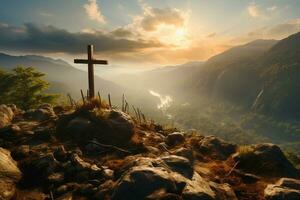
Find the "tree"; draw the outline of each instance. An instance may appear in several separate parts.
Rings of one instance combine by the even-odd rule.
[[[17,67],[10,72],[6,72],[0,71],[0,91],[4,91],[0,93],[1,100],[0,98],[0,103],[12,103],[25,110],[32,108],[35,108],[44,103],[54,103],[58,95],[48,94],[44,91],[49,87],[49,83],[42,79],[46,74],[37,71],[31,67],[26,68],[24,67]]]

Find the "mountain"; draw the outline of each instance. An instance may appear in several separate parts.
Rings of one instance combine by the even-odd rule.
[[[49,90],[52,92],[65,93],[69,93],[73,96],[78,97],[80,94],[80,89],[86,90],[88,83],[87,77],[87,72],[77,69],[72,66],[66,62],[60,59],[54,59],[46,57],[33,55],[19,56],[13,56],[1,53],[0,54],[0,69],[10,70],[18,66],[30,66],[46,74],[46,78],[51,84]],[[114,83],[103,79],[95,75],[95,84],[96,90],[98,90],[105,94],[110,93],[119,93],[122,89],[121,87]]]
[[[267,113],[278,116],[282,116],[292,118],[300,119],[300,78],[300,33],[297,33],[286,38],[280,41],[261,57],[259,72],[262,80],[264,84],[259,93],[253,105],[254,109]]]
[[[190,85],[194,92],[202,95],[205,94],[217,100],[226,100],[249,109],[265,113],[272,116],[295,119],[300,119],[300,78],[300,32],[279,41],[271,40],[259,40],[240,46],[233,48],[208,60],[201,69],[194,76],[190,81]]]
[[[257,93],[257,89],[261,84],[259,77],[256,73],[255,64],[259,57],[270,49],[277,41],[273,40],[257,40],[244,45],[235,47],[224,52],[209,59],[199,71],[193,75],[195,76],[190,80],[190,84],[193,89],[193,92],[209,95],[219,100],[228,100],[240,104],[250,104]]]

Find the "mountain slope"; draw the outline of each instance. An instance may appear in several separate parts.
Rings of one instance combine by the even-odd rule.
[[[232,48],[224,52],[209,59],[199,71],[195,73],[192,79],[190,79],[189,84],[193,92],[203,96],[204,94],[219,100],[227,100],[244,105],[250,105],[253,99],[257,94],[257,88],[259,88],[261,84],[259,77],[256,73],[253,63],[255,63],[260,56],[271,48],[277,41],[273,40],[257,40],[244,45]]]
[[[255,109],[274,115],[288,117],[296,118],[300,119],[300,78],[300,33],[297,33],[286,38],[282,40],[262,56],[261,61],[261,68],[259,69],[260,75],[264,83],[263,88],[261,88],[260,94],[256,100],[254,106]]]
[[[87,80],[87,73],[73,67],[66,62],[60,59],[57,60],[50,58],[39,56],[32,55],[24,56],[13,56],[5,54],[0,54],[0,68],[3,69],[10,70],[18,66],[30,66],[46,74],[46,79],[51,82],[50,91],[53,92],[66,93],[70,93],[74,96],[78,97],[80,93],[80,89],[86,90],[88,81]],[[95,84],[96,90],[99,90],[105,94],[111,92],[115,93],[121,91],[121,87],[109,81],[107,81],[99,77],[95,76]]]

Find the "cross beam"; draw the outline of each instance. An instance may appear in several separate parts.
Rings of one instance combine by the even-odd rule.
[[[87,47],[88,59],[74,59],[74,63],[81,64],[88,64],[88,75],[89,93],[89,98],[93,98],[95,96],[94,81],[94,64],[99,64],[106,65],[109,63],[105,60],[98,60],[93,58],[93,45],[88,45]]]

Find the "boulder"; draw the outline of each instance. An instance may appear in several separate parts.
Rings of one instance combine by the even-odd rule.
[[[204,155],[211,158],[221,160],[226,160],[231,154],[235,153],[236,149],[236,145],[229,143],[225,142],[225,141],[214,136],[206,136],[201,140],[199,142],[198,147],[199,149],[198,150]]]
[[[289,162],[281,150],[277,145],[271,144],[259,144],[255,145],[252,145],[246,148],[240,149],[237,153],[233,155],[233,159],[238,163],[236,167],[246,172],[266,177],[299,177],[299,173],[297,169]]]
[[[49,153],[43,155],[43,154],[39,157],[30,158],[26,159],[20,163],[20,167],[23,173],[23,178],[24,184],[27,184],[31,186],[38,185],[42,183],[47,179],[49,175],[53,174],[58,167],[59,165],[58,161],[54,158],[53,154]]]
[[[211,188],[208,182],[205,181],[199,174],[195,172],[191,180],[186,180],[186,185],[183,190],[182,192],[182,196],[184,200],[213,200],[216,198],[216,194],[215,193]]]
[[[194,155],[193,150],[189,148],[182,147],[180,148],[173,151],[172,150],[172,154],[176,154],[175,155],[184,157],[188,159],[192,162],[194,159]]]
[[[189,160],[186,158],[180,156],[172,155],[168,155],[170,156],[165,156],[160,158],[163,162],[169,166],[172,170],[173,171],[177,172],[184,176],[188,178],[191,178],[193,175],[193,169],[191,164]]]
[[[14,116],[14,114],[13,110],[9,107],[5,105],[0,105],[0,129],[6,127],[10,125],[12,120],[13,120]]]
[[[29,145],[23,145],[16,147],[12,152],[11,154],[14,159],[16,160],[20,160],[24,159],[29,156],[30,150],[30,149]]]
[[[277,183],[273,184],[269,184],[264,191],[264,196],[266,200],[296,200],[300,199],[300,180],[293,179],[289,178],[281,178]]]
[[[54,111],[52,106],[49,104],[44,104],[39,107],[40,108],[35,109],[31,109],[24,113],[24,117],[25,117],[32,120],[39,121],[43,121],[56,117],[56,115]]]
[[[131,199],[132,200],[144,199],[155,191],[159,189],[164,189],[168,191],[173,193],[177,193],[181,191],[185,185],[184,179],[179,179],[172,173],[161,167],[136,166],[129,170],[119,181],[116,187],[112,197],[113,200]]]
[[[77,141],[88,140],[92,138],[93,136],[91,135],[97,133],[97,127],[95,123],[94,123],[89,119],[82,117],[78,116],[80,117],[75,117],[75,118],[70,120],[66,127],[67,135],[65,136],[68,136]],[[65,133],[60,133],[63,134]]]
[[[61,145],[55,149],[53,153],[54,156],[56,160],[63,162],[67,161],[68,153],[65,149],[63,145]]]
[[[233,190],[230,186],[230,185],[226,183],[222,184],[220,184],[213,182],[209,182],[209,184],[211,188],[215,193],[216,195],[216,199],[221,200],[238,200]]]
[[[76,112],[62,117],[59,122],[57,129],[58,138],[69,140],[77,140],[78,142],[85,143],[89,142],[91,140],[96,140],[102,142],[106,144],[121,145],[127,145],[129,140],[131,139],[134,133],[134,123],[131,117],[127,114],[119,111],[111,110],[95,110],[91,111],[81,112]],[[102,114],[98,114],[99,111]]]
[[[133,135],[134,133],[134,122],[130,115],[126,114],[126,113],[114,110],[112,110],[109,114],[109,115],[106,122],[108,126],[110,129],[109,134],[111,134],[112,140],[112,141],[116,140],[117,141],[129,141]]]
[[[0,199],[10,199],[14,196],[16,189],[16,183],[20,180],[22,175],[16,163],[12,158],[9,151],[2,148],[0,148]]]
[[[165,143],[170,146],[175,146],[179,144],[182,144],[185,140],[185,138],[183,134],[179,132],[175,132],[167,135]]]

